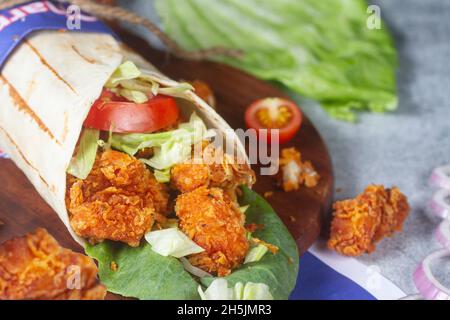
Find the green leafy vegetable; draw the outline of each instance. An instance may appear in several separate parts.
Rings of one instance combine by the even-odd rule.
[[[163,256],[172,256],[178,258],[184,257],[191,254],[199,253],[205,251],[204,249],[199,246],[182,232],[177,228],[170,228],[148,232],[145,236],[146,241],[152,246],[152,250],[159,254]]]
[[[267,246],[266,246],[259,244],[259,245],[255,247],[250,249],[250,250],[247,254],[244,261],[244,264],[261,260],[262,257],[266,254],[268,250]]]
[[[200,299],[197,291],[198,283],[184,270],[183,265],[179,260],[173,257],[165,257],[158,254],[151,249],[151,246],[144,241],[140,247],[133,248],[123,244],[109,241],[105,241],[94,246],[90,245],[86,245],[86,253],[97,260],[99,264],[99,275],[102,283],[107,287],[108,291],[119,294],[126,297],[132,297],[144,300],[167,300],[174,299],[185,300]],[[118,267],[115,272],[110,268],[111,262],[115,262]]]
[[[116,92],[118,92],[118,94],[122,96],[128,100],[139,104],[144,103],[148,101],[148,98],[146,94],[142,92],[137,90],[124,89],[120,89]]]
[[[198,289],[199,294],[202,300],[233,300],[233,289],[228,288],[228,284],[226,280],[224,279],[215,279],[205,291],[204,292],[200,285]]]
[[[247,206],[243,206],[239,207],[240,212],[244,214],[245,214],[245,213],[249,207],[249,205],[245,205]]]
[[[166,168],[168,169],[160,170],[154,170],[154,175],[156,179],[159,183],[166,183],[170,181],[170,168]]]
[[[68,173],[80,179],[86,179],[93,167],[95,160],[98,147],[99,134],[99,130],[89,129],[84,129],[81,136],[79,145],[76,154],[72,159],[67,170]]]
[[[295,1],[289,0],[266,1],[252,0],[223,0],[219,1],[201,0],[157,0],[155,4],[166,32],[186,48],[191,50],[219,46],[244,50],[245,54],[242,58],[219,57],[215,59],[243,69],[263,79],[279,81],[296,92],[319,101],[331,116],[350,121],[356,120],[354,111],[368,110],[376,112],[381,112],[395,109],[397,105],[395,70],[397,66],[397,54],[387,27],[381,23],[381,29],[369,29],[366,24],[370,16],[367,12],[368,5],[365,0],[340,0],[330,1],[308,0]]]
[[[110,88],[115,88],[121,81],[125,80],[129,80],[138,78],[141,74],[141,72],[134,63],[130,61],[127,61],[123,63],[114,71],[107,83],[106,82],[105,87]]]
[[[182,162],[189,158],[191,154],[191,146],[214,135],[214,131],[208,129],[200,117],[193,113],[189,122],[180,124],[178,129],[159,133],[147,134],[114,134],[112,137],[112,146],[116,149],[127,153],[133,155],[139,150],[145,148],[154,147],[154,156],[150,159],[140,159],[146,164],[155,169],[162,171],[172,167],[174,165]]]
[[[198,289],[200,296],[202,300],[273,300],[273,297],[270,292],[270,288],[266,284],[262,283],[255,283],[249,282],[244,285],[243,283],[239,282],[235,284],[233,288],[228,288],[228,284],[227,280],[222,278],[218,278],[213,281],[206,291],[203,291],[200,285]]]
[[[101,281],[105,284],[109,291],[125,296],[143,299],[199,299],[198,287],[199,283],[184,269],[181,261],[175,258],[162,256],[154,252],[149,244],[144,241],[140,247],[133,248],[123,244],[106,241],[96,245],[87,245],[85,253],[99,261],[99,274]],[[261,223],[265,225],[264,229],[255,232],[255,236],[281,248],[277,254],[266,254],[261,260],[243,265],[225,278],[232,288],[239,282],[246,284],[250,282],[266,284],[270,290],[270,294],[276,299],[287,299],[296,284],[298,268],[298,256],[296,244],[287,229],[267,202],[250,189],[242,187],[243,194],[240,200],[241,205],[251,205],[246,213],[248,223]],[[199,281],[207,288],[213,281],[215,277],[202,277]],[[110,267],[111,262],[115,262],[118,266],[117,271],[112,271]],[[256,294],[250,286],[246,295],[251,296]]]
[[[159,83],[160,79],[151,71],[143,69],[141,71],[132,61],[126,61],[119,66],[112,75],[105,85],[109,90],[127,99],[136,103],[144,103],[148,101],[148,96],[151,95],[163,94],[169,96],[185,98],[186,96],[186,92],[195,89],[188,83],[179,83],[173,82],[171,87],[161,87]]]
[[[256,283],[248,282],[248,284],[247,282],[243,288],[242,293],[242,294],[238,296],[235,297],[238,298],[242,298],[239,300],[273,300],[273,297],[270,292],[270,289],[266,284],[262,283]],[[237,291],[236,289],[235,292]]]
[[[182,262],[184,267],[186,271],[195,276],[200,278],[203,277],[211,277],[212,275],[201,269],[192,265],[187,258],[183,257],[181,257],[180,260]]]
[[[185,97],[185,93],[190,90],[194,90],[194,88],[188,83],[178,83],[180,84],[174,87],[158,88],[157,90],[159,94],[168,95],[170,96],[183,98]]]

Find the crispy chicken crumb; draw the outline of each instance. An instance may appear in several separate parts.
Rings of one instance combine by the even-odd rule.
[[[274,192],[272,191],[266,191],[268,192],[264,192],[263,197],[267,199],[273,196],[274,194]]]
[[[281,151],[280,165],[281,169],[281,174],[279,178],[280,183],[284,191],[287,192],[298,190],[302,184],[309,188],[315,187],[319,183],[320,175],[316,171],[310,161],[306,161],[302,162],[301,153],[293,147],[291,148],[286,148]]]
[[[266,227],[262,224],[250,223],[246,225],[246,230],[251,233],[253,233],[257,231],[258,230],[262,230]]]
[[[385,237],[390,236],[396,231],[400,231],[405,220],[409,212],[409,207],[406,196],[401,193],[398,188],[385,189],[382,185],[369,185],[365,191],[354,199],[338,201],[333,205],[334,212],[334,216],[331,227],[331,234],[328,243],[328,247],[344,255],[351,256],[358,256],[364,253],[369,253],[375,251],[375,244]]]
[[[26,299],[53,300],[92,300],[103,299],[106,293],[105,287],[97,282],[97,267],[92,259],[86,256],[61,247],[58,243],[45,229],[39,228],[34,232],[21,237],[9,240],[0,245],[0,300],[22,300]]]
[[[116,262],[115,261],[111,261],[110,264],[110,268],[112,271],[116,271],[118,270],[118,266]]]
[[[280,249],[276,246],[266,242],[260,239],[252,237],[251,241],[256,244],[259,245],[263,245],[267,247],[269,251],[273,254],[276,254],[279,250]]]

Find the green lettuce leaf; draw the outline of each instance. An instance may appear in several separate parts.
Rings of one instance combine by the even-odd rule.
[[[148,232],[145,236],[145,240],[152,246],[152,250],[159,254],[163,256],[172,256],[178,258],[184,257],[192,254],[199,253],[205,251],[202,247],[199,246],[180,230],[177,228],[166,228],[168,229],[157,230]]]
[[[154,170],[154,175],[156,180],[160,183],[166,183],[170,181],[170,168],[162,170]]]
[[[138,68],[134,63],[130,61],[127,61],[123,63],[114,71],[107,83],[106,82],[105,87],[110,88],[114,88],[119,85],[120,82],[124,80],[130,80],[138,78],[141,74],[141,72]]]
[[[148,101],[148,97],[144,92],[136,90],[124,89],[120,89],[116,91],[119,95],[125,98],[129,101],[131,101],[140,104],[144,103]]]
[[[186,92],[195,89],[188,83],[174,83],[172,87],[161,87],[159,83],[160,79],[151,71],[144,69],[140,70],[132,61],[125,61],[113,73],[105,85],[109,90],[127,99],[136,103],[143,103],[147,102],[150,95],[162,94],[174,97],[186,98]]]
[[[154,252],[149,244],[144,241],[139,248],[133,248],[123,244],[106,241],[98,245],[86,245],[86,253],[98,261],[99,265],[99,276],[101,281],[110,291],[124,296],[142,299],[200,299],[198,288],[199,282],[207,288],[216,278],[212,277],[194,278],[184,269],[181,261],[172,257],[164,257]],[[245,264],[225,278],[230,287],[234,287],[239,282],[246,284],[250,282],[266,284],[270,290],[270,294],[276,299],[287,299],[296,284],[299,260],[296,243],[282,222],[267,202],[250,189],[242,187],[243,194],[240,200],[241,204],[250,206],[246,213],[248,223],[263,223],[266,228],[255,232],[255,236],[279,247],[280,251],[276,254],[268,253],[259,261]],[[111,270],[111,262],[115,262],[119,266],[115,272]]]
[[[191,146],[199,142],[212,136],[215,132],[208,130],[202,119],[197,114],[193,113],[190,118],[190,122],[180,124],[178,129],[159,133],[145,134],[113,134],[111,142],[113,148],[132,155],[136,154],[138,150],[150,147],[154,147],[154,156],[149,159],[140,159],[145,163],[151,167],[162,172],[175,165],[184,161],[190,157],[191,153]],[[161,179],[164,176],[160,175]]]
[[[86,179],[93,167],[95,160],[98,147],[99,134],[99,130],[89,129],[85,128],[83,131],[80,140],[77,153],[72,159],[67,170],[68,173],[80,179]]]
[[[244,261],[244,264],[261,260],[263,256],[267,253],[268,249],[267,246],[259,244],[255,247],[251,248],[247,254]]]
[[[278,81],[301,95],[320,101],[324,108],[331,116],[348,121],[355,121],[355,111],[367,110],[377,112],[394,110],[397,105],[396,83],[397,53],[386,25],[381,22],[381,29],[369,29],[366,21],[371,17],[367,12],[368,6],[366,0],[341,0],[329,1],[307,0],[296,1],[288,0],[267,1],[251,0],[223,0],[219,1],[201,0],[156,0],[155,4],[166,32],[188,50],[192,50],[220,46],[235,49],[242,49],[246,54],[240,58],[216,57],[217,60],[235,66],[263,79]]]

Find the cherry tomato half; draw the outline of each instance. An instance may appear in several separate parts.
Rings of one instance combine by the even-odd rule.
[[[273,97],[258,100],[252,103],[247,109],[245,115],[245,120],[247,127],[258,130],[263,129],[268,129],[268,139],[270,143],[270,134],[271,130],[279,130],[279,143],[285,143],[290,141],[300,128],[302,120],[302,114],[298,106],[291,101],[283,98]]]
[[[174,98],[166,96],[160,95],[150,98],[147,102],[140,104],[131,102],[117,95],[106,89],[104,89],[100,98],[95,101],[84,123],[84,127],[92,128],[105,131],[109,131],[112,125],[113,132],[132,133],[147,133],[154,132],[174,124],[179,119],[179,109]]]

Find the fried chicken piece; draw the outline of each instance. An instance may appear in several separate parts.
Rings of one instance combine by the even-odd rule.
[[[235,158],[214,147],[211,143],[202,147],[200,155],[194,155],[188,162],[174,166],[171,171],[171,180],[175,188],[182,192],[189,192],[194,190],[201,186],[216,187],[226,190],[228,195],[234,198],[236,188],[242,185],[252,186],[256,180],[254,171],[245,163],[241,163]]]
[[[152,226],[155,220],[162,219],[167,212],[168,194],[164,185],[157,182],[152,173],[146,168],[144,164],[135,158],[118,151],[108,150],[99,155],[89,176],[84,180],[68,177],[67,206],[70,213],[70,223],[76,234],[94,243],[106,239],[124,242],[131,246],[138,246],[142,237]]]
[[[189,192],[194,190],[202,186],[208,186],[210,181],[210,177],[211,173],[208,165],[200,163],[183,163],[174,166],[171,171],[171,181],[175,188],[182,192]]]
[[[406,196],[400,192],[398,188],[394,187],[386,190],[386,194],[383,205],[383,213],[381,217],[381,222],[375,233],[373,240],[374,242],[378,242],[383,238],[387,236],[391,236],[394,232],[402,230],[403,223],[408,215],[409,213],[409,207]]]
[[[299,189],[300,185],[304,184],[306,187],[310,188],[315,187],[318,183],[320,176],[315,170],[311,162],[309,161],[302,162],[301,153],[294,148],[287,148],[282,150],[280,160],[281,174],[278,178],[281,185],[285,192],[293,191]]]
[[[33,233],[7,241],[0,245],[0,300],[37,299],[41,300],[54,299],[63,300],[70,299],[95,300],[104,299],[106,292],[105,287],[97,282],[97,267],[92,259],[86,256],[61,247],[58,243],[45,229],[39,228]]]
[[[193,191],[180,195],[177,199],[175,208],[176,213],[180,220],[180,229],[190,237],[195,242],[205,250],[205,252],[189,256],[189,261],[194,265],[208,272],[223,276],[228,274],[242,263],[247,253],[249,246],[244,225],[245,216],[239,210],[236,204],[232,202],[222,189],[214,188],[200,187]]]
[[[387,189],[379,185],[369,185],[365,191],[354,199],[339,201],[333,205],[334,212],[334,216],[331,227],[331,234],[328,243],[328,247],[344,255],[351,256],[358,256],[364,253],[369,253],[375,250],[375,243],[396,231],[400,231],[403,223],[409,212],[409,208],[406,197],[397,188]]]

